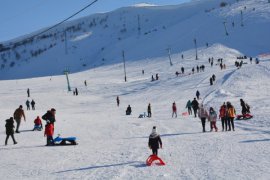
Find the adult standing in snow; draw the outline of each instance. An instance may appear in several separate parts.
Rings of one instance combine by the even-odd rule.
[[[19,130],[19,129],[21,122],[22,116],[24,119],[24,121],[26,121],[25,114],[23,108],[22,104],[21,106],[20,104],[19,108],[16,109],[13,115],[14,118],[17,124],[16,129],[16,133],[20,133]]]
[[[175,114],[175,118],[177,118],[177,109],[175,101],[172,105],[172,119]]]
[[[6,130],[6,136],[5,145],[9,144],[8,143],[9,136],[11,136],[14,144],[18,144],[17,143],[14,137],[14,122],[13,117],[9,117],[11,118],[6,120],[6,126],[5,124]]]
[[[27,110],[30,110],[30,101],[28,99],[26,102]]]
[[[192,70],[192,74],[194,74],[194,70],[195,71],[193,66]]]
[[[147,109],[148,114],[148,118],[150,118],[152,114],[151,111],[151,104],[149,102]]]
[[[227,114],[228,122],[227,122],[229,127],[228,131],[231,131],[232,128],[233,132],[235,130],[234,127],[234,120],[236,112],[234,107],[233,106],[230,102],[227,102]]]
[[[192,104],[192,107],[194,112],[194,116],[197,117],[197,111],[199,107],[199,104],[197,100],[196,99],[195,97],[194,99],[191,104]]]
[[[118,95],[116,99],[117,103],[118,108],[120,104],[120,100]]]
[[[152,76],[152,80],[150,81],[155,81],[153,74]]]
[[[131,106],[129,104],[126,110],[126,115],[131,115],[132,109],[131,111]]]
[[[32,99],[31,103],[32,109],[33,110],[35,110],[35,101]]]
[[[181,71],[183,75],[184,73],[184,67],[181,67]]]
[[[78,90],[79,89],[75,88],[75,95],[78,96]]]
[[[227,126],[226,113],[227,109],[226,111],[226,105],[224,101],[224,104],[220,107],[219,114],[219,118],[221,119],[222,125],[222,131],[224,131],[224,128],[226,132],[227,130]],[[225,124],[225,127],[224,126]]]
[[[207,116],[208,118],[208,113],[206,109],[204,108],[203,104],[201,104],[198,112],[198,115],[201,120],[203,130],[201,131],[206,132],[205,128],[206,120]]]
[[[216,78],[215,74],[212,75],[213,82],[214,82]]]
[[[50,109],[52,110],[48,110],[42,117],[43,120],[48,121],[49,121],[49,123],[53,124],[53,126],[56,121],[55,117],[56,113],[56,109],[52,108]]]
[[[30,97],[30,89],[28,87],[27,92],[27,96]]]
[[[87,85],[87,81],[85,79],[84,84],[86,87]]]
[[[209,114],[209,118],[211,130],[212,132],[213,128],[214,128],[217,133],[218,129],[216,126],[217,117],[217,113],[215,111],[212,107],[210,107]]]
[[[211,76],[210,78],[210,86],[214,85],[213,84],[213,80]]]
[[[156,80],[159,80],[159,76],[157,72],[156,76]]]
[[[154,126],[152,130],[152,132],[149,137],[148,147],[149,145],[149,147],[152,151],[153,155],[158,155],[158,151],[159,147],[162,148],[162,142],[160,136],[157,132],[156,130],[156,126]]]
[[[192,104],[191,100],[188,100],[187,105],[186,103],[186,108],[188,108],[188,111],[189,115],[192,115],[192,111],[191,107],[192,109]]]
[[[200,93],[197,89],[196,94],[196,96],[199,101],[200,98]]]

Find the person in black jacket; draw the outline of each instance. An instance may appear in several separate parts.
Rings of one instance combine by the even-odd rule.
[[[13,117],[9,117],[11,118],[6,120],[6,126],[5,124],[6,129],[6,133],[7,137],[6,135],[5,145],[7,145],[9,137],[10,136],[12,137],[14,144],[18,144],[17,143],[14,137],[14,127],[15,129]]]
[[[126,111],[126,115],[131,115],[132,109],[131,111],[131,106],[129,104]]]
[[[248,113],[250,113],[249,106],[245,103],[243,99],[240,99],[240,104],[242,108],[242,115],[244,115]]]
[[[153,155],[158,155],[158,151],[159,147],[162,148],[162,142],[160,136],[156,131],[156,126],[154,126],[152,130],[152,132],[149,137],[149,140],[148,145],[151,150],[152,150]]]
[[[192,104],[192,107],[194,112],[194,116],[197,117],[197,111],[199,107],[199,104],[197,100],[196,99],[195,97],[194,99],[191,104]]]
[[[151,111],[151,104],[149,103],[147,110],[148,114],[148,118],[150,118],[152,114]]]
[[[32,110],[35,110],[35,101],[33,99],[31,102]]]
[[[43,120],[48,121],[52,124],[54,124],[55,120],[56,121],[55,117],[56,111],[53,107],[51,110],[47,111],[47,113],[42,116],[42,118]]]

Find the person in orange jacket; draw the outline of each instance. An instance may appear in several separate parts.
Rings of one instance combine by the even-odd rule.
[[[229,128],[228,131],[231,131],[231,126],[232,128],[232,130],[235,131],[234,126],[234,120],[236,112],[235,108],[233,106],[230,102],[227,102],[227,110],[226,112],[228,120],[228,124]]]
[[[225,126],[225,131],[227,131],[227,125],[226,112],[227,108],[226,110],[226,105],[224,101],[224,104],[220,107],[219,114],[219,119],[221,119],[222,125],[222,131],[224,131],[224,124]]]
[[[45,127],[44,137],[47,136],[47,142],[46,146],[52,145],[54,144],[53,142],[53,138],[54,128],[53,124],[48,121],[47,122],[47,123]]]

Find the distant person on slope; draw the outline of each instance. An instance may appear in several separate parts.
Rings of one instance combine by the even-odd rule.
[[[175,114],[175,118],[177,118],[177,109],[176,104],[177,103],[173,102],[172,107],[172,119]]]
[[[196,94],[196,96],[199,101],[200,98],[200,93],[197,89]]]
[[[118,108],[120,104],[120,100],[118,95],[116,99],[117,103]]]
[[[126,111],[126,115],[131,115],[132,112],[131,107],[129,104]]]
[[[33,99],[31,102],[32,110],[35,110],[35,101]]]
[[[205,127],[206,122],[206,118],[208,118],[208,113],[206,109],[206,107],[205,109],[202,103],[199,108],[198,115],[201,120],[202,126],[202,130],[203,128],[202,132],[206,132]]]
[[[26,102],[27,110],[30,110],[30,101],[28,99]]]
[[[187,105],[186,103],[186,108],[188,108],[188,111],[189,115],[192,115],[192,104],[191,100],[188,100]]]
[[[148,147],[149,145],[149,147],[152,151],[153,155],[158,155],[158,151],[159,147],[162,148],[162,142],[160,136],[157,132],[156,130],[156,126],[154,126],[152,130],[152,132],[149,137]]]
[[[20,105],[19,108],[16,109],[13,115],[14,118],[17,124],[16,129],[16,133],[20,133],[19,130],[19,129],[21,122],[22,117],[23,117],[25,122],[26,120],[24,112],[23,107],[24,106]]]
[[[27,96],[30,97],[30,89],[28,87],[27,92]]]
[[[151,106],[150,102],[147,108],[148,116],[149,119],[152,115],[151,110]]]
[[[191,104],[192,104],[192,106],[194,113],[195,119],[197,116],[197,111],[199,107],[199,104],[197,100],[196,99],[195,97],[194,99]]]

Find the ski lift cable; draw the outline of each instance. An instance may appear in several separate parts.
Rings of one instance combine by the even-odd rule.
[[[17,42],[16,43],[28,40],[31,40],[40,35],[51,30],[67,21],[80,13],[94,4],[99,0],[95,0],[93,1],[78,11],[65,19],[54,25],[36,34],[32,36]],[[4,47],[10,47],[15,43],[10,44],[12,45],[6,46]]]

